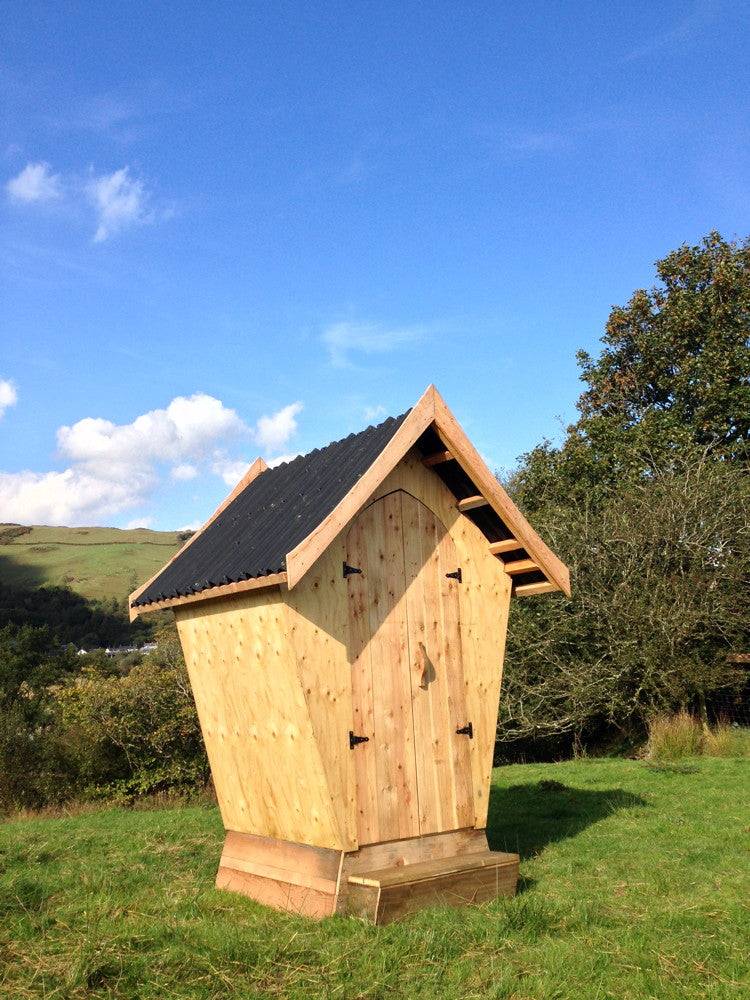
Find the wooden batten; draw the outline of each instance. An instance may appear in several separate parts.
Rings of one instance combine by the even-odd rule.
[[[483,496],[477,495],[462,499],[457,502],[457,509],[462,513],[488,505],[489,501]]]
[[[422,461],[425,466],[429,468],[452,460],[453,458],[452,454],[447,450],[443,450],[434,453],[423,458]]]
[[[532,572],[540,570],[540,566],[532,559],[527,558],[504,563],[504,571],[510,575]]]
[[[519,597],[526,597],[555,592],[559,589],[556,586],[548,581],[541,581],[539,582],[519,585],[514,588],[514,594]]]
[[[510,538],[495,542],[490,543],[488,547],[491,554],[494,555],[498,555],[518,550],[523,548],[523,544],[514,538]]]

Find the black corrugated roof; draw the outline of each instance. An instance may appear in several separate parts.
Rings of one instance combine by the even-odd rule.
[[[264,472],[238,494],[219,516],[131,603],[133,607],[200,592],[213,587],[285,571],[285,556],[315,529],[349,491],[387,445],[407,414],[402,414]]]

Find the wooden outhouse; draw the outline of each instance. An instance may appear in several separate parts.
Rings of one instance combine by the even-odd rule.
[[[431,385],[410,411],[269,470],[260,458],[206,524],[159,573],[130,596],[131,616],[162,608],[174,609],[226,833],[216,884],[276,907],[319,917],[340,912],[385,922],[432,902],[472,902],[515,891],[519,856],[489,852],[485,832],[507,621],[511,598],[569,590],[569,573],[517,510]]]

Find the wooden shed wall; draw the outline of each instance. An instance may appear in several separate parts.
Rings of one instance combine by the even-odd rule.
[[[357,848],[353,753],[348,748],[347,735],[352,726],[351,668],[347,649],[348,610],[345,583],[342,576],[347,526],[293,590],[254,590],[236,597],[175,608],[175,612],[226,829],[351,851]],[[485,827],[511,583],[499,560],[489,553],[487,540],[472,521],[457,511],[455,497],[413,450],[404,458],[367,502],[402,488],[426,505],[445,525],[457,549],[463,574],[460,595],[462,646],[468,710],[477,735],[470,745],[476,827]]]

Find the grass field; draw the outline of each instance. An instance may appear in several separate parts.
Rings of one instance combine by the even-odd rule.
[[[147,812],[112,810],[58,819],[27,819],[0,824],[0,996],[20,1000],[31,997],[58,998],[316,998],[580,1000],[584,998],[737,998],[749,995],[748,948],[750,869],[748,858],[750,761],[698,759],[658,767],[637,761],[609,759],[503,767],[494,774],[490,829],[491,846],[521,851],[523,880],[519,896],[466,910],[426,910],[404,922],[377,929],[343,917],[318,923],[268,910],[251,901],[211,888],[223,837],[217,810],[199,806]]]
[[[181,544],[175,532],[158,532],[145,529],[123,530],[112,528],[76,528],[35,526],[30,531],[2,543],[4,525],[0,525],[0,569],[3,581],[14,586],[33,588],[47,584],[66,586],[86,598],[123,600],[140,583],[146,580],[168,560]]]

